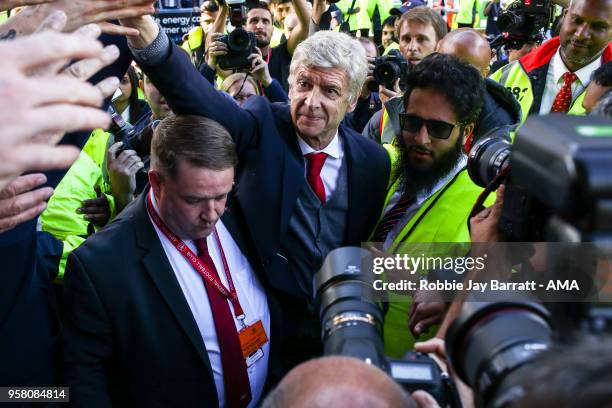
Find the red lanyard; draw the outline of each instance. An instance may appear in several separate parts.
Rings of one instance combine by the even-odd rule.
[[[223,264],[229,287],[229,291],[223,285],[215,273],[211,273],[209,269],[183,241],[170,230],[159,216],[152,204],[151,194],[147,194],[147,207],[149,214],[156,225],[166,237],[203,278],[206,282],[214,287],[218,292],[232,303],[234,311],[235,317],[240,320],[244,320],[245,316],[244,312],[240,304],[223,249],[216,228],[213,233],[220,249]]]

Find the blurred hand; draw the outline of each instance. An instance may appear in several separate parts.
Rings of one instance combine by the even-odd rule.
[[[395,81],[394,85],[393,90],[388,90],[385,86],[381,85],[379,85],[379,95],[382,103],[384,104],[389,100],[400,95],[401,95],[401,90],[399,86],[399,82],[400,80],[399,78]]]
[[[484,209],[470,219],[470,237],[472,242],[476,242],[489,243],[502,241],[502,236],[499,231],[498,224],[502,213],[505,188],[502,184],[497,190],[495,203],[490,207]]]
[[[210,33],[211,40],[209,46],[206,51],[206,61],[208,66],[213,70],[217,71],[217,58],[223,55],[227,55],[228,48],[226,44],[217,40],[224,35],[221,33]]]
[[[417,339],[422,333],[427,331],[431,326],[441,323],[446,313],[448,307],[446,303],[442,301],[427,298],[428,292],[417,291],[413,297],[413,302],[409,314],[408,321],[409,329]]]
[[[118,85],[118,79],[109,78],[97,87],[83,81],[83,75],[94,59],[109,61],[109,50],[104,50],[98,41],[82,33],[64,34],[44,31],[30,36],[0,43],[0,53],[3,57],[0,61],[0,134],[0,189],[24,171],[57,169],[68,167],[78,156],[79,150],[73,146],[54,146],[65,132],[105,128],[110,124],[110,116],[100,108],[107,90]],[[61,72],[58,67],[70,60],[90,59],[90,61]],[[65,22],[65,17],[56,20],[51,26],[56,28]],[[75,76],[75,72],[82,74],[80,78]]]
[[[111,186],[113,196],[116,200],[117,212],[121,211],[128,204],[133,200],[136,187],[136,173],[144,167],[144,163],[134,150],[125,150],[117,155],[117,151],[123,146],[123,142],[116,142],[107,150],[107,165],[109,177],[109,181]]]
[[[101,191],[100,187],[97,184],[94,188],[97,198],[93,199],[84,200],[81,207],[76,210],[77,213],[84,215],[84,219],[99,227],[103,227],[109,222],[111,214],[110,209],[110,205],[106,196]]]
[[[51,187],[35,188],[45,184],[47,180],[44,174],[30,174],[18,177],[12,181],[0,190],[0,233],[8,231],[20,224],[36,217],[45,209],[47,205],[46,201],[51,197],[53,190]]]
[[[256,47],[257,53],[251,54],[249,58],[252,64],[250,72],[254,79],[258,81],[265,87],[269,86],[272,81],[272,78],[269,72],[268,64],[264,61],[260,49]]]
[[[0,3],[0,11],[10,10],[14,8],[18,7],[48,3],[55,1],[56,0],[2,0]]]
[[[109,20],[113,20],[133,18],[154,13],[154,5],[155,1],[151,0],[57,0],[52,3],[41,5],[42,12],[49,14],[54,11],[59,10],[64,12],[69,19],[63,31],[71,32],[87,24],[100,22],[104,31],[111,34],[130,35],[136,36],[140,33],[134,28],[115,25],[105,22]]]

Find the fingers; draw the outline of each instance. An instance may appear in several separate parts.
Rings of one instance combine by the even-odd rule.
[[[0,201],[0,232],[4,232],[13,228],[17,225],[33,218],[40,214],[46,207],[46,201],[52,196],[53,189],[49,187],[45,187],[40,189],[23,193],[11,198],[5,199]]]
[[[117,157],[117,151],[123,146],[123,142],[115,142],[107,151],[107,160],[110,164],[111,163],[115,161]]]
[[[444,340],[437,338],[433,338],[423,342],[416,342],[414,346],[415,351],[427,354],[433,353],[445,359],[446,357],[444,346]]]
[[[116,91],[119,86],[120,82],[119,78],[115,77],[110,77],[103,80],[95,85],[101,93],[104,98],[106,98],[112,95]]]
[[[89,16],[91,22],[95,22],[111,20],[116,20],[133,18],[155,13],[154,5],[146,5],[144,6],[128,7],[116,9],[115,10],[103,11],[93,15]]]
[[[29,130],[34,134],[46,132],[58,132],[67,133],[82,130],[87,130],[99,128],[107,128],[110,124],[110,116],[105,112],[97,108],[66,104],[57,104],[48,106],[40,107],[29,113]]]
[[[54,78],[51,82],[48,78],[31,78],[28,82],[23,81],[24,88],[24,92],[32,92],[29,98],[34,108],[38,105],[61,104],[70,104],[97,107],[101,106],[104,99],[99,88],[73,77],[67,75]],[[38,109],[43,109],[47,106]]]
[[[426,392],[421,390],[417,390],[411,394],[412,398],[414,399],[417,404],[418,408],[441,408],[437,402],[430,394]]]
[[[46,183],[47,179],[45,175],[40,173],[31,174],[20,176],[4,187],[0,192],[0,199],[7,199],[31,190],[42,185]]]
[[[100,22],[98,23],[103,33],[114,35],[120,35],[131,36],[136,37],[140,35],[139,30],[129,27],[113,24],[106,22]]]
[[[61,32],[65,26],[67,22],[67,16],[63,11],[59,10],[54,10],[50,15],[46,17],[34,33],[40,33],[48,31]]]
[[[19,38],[4,44],[0,43],[0,53],[6,61],[11,61],[12,65],[23,72],[40,68],[53,63],[67,60],[89,58],[98,56],[102,50],[102,46],[100,42],[94,39],[88,38],[75,34],[66,34],[50,32],[45,32],[25,37]]]
[[[107,201],[106,196],[102,195],[96,198],[92,199],[83,200],[81,204],[83,206],[79,208],[77,210],[78,213],[97,213],[99,212],[98,208],[106,205]]]
[[[409,321],[409,327],[411,331],[415,336],[419,336],[431,326],[441,322],[446,309],[445,304],[438,302],[427,302],[423,303],[420,303],[416,306],[415,311]]]
[[[413,333],[417,337],[428,330],[432,326],[442,323],[442,316],[444,316],[440,314],[436,314],[424,319],[423,319],[414,326]]]
[[[85,59],[72,64],[62,72],[64,74],[82,81],[86,81],[92,76],[103,68],[111,64],[116,61],[120,54],[118,47],[114,45],[110,45],[105,47],[99,57]]]
[[[27,145],[21,145],[12,149],[10,162],[13,167],[11,172],[19,174],[26,171],[39,170],[61,169],[69,167],[76,159],[80,153],[79,149],[73,146],[66,145],[56,146],[47,146],[39,144],[29,144]]]

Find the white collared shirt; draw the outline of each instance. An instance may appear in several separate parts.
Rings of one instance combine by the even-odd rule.
[[[323,149],[318,151],[314,149],[309,145],[298,135],[298,142],[303,156],[310,153],[317,152],[317,153],[322,152],[327,154],[328,156],[325,161],[322,169],[320,175],[325,188],[326,198],[328,202],[336,188],[344,155],[343,145],[337,131],[336,134],[329,144]],[[305,176],[307,171],[308,163],[307,159],[304,156]]]
[[[547,74],[545,87],[540,108],[540,115],[548,114],[551,110],[556,96],[564,84],[563,75],[567,72],[571,72],[565,65],[561,57],[559,48],[553,57],[550,63]],[[602,58],[600,57],[574,73],[579,77],[571,86],[572,90],[572,102],[583,92],[590,82],[592,73],[602,65]]]
[[[212,368],[220,406],[225,406],[223,371],[220,351],[213,316],[203,278],[198,273],[185,258],[151,220],[167,257],[177,279],[195,320],[203,340]],[[249,325],[261,319],[269,339],[270,331],[270,317],[266,295],[264,290],[248,261],[220,219],[216,227],[241,306],[246,316],[246,323]],[[264,356],[247,369],[250,383],[252,399],[248,407],[253,407],[259,402],[267,376],[269,352],[269,340],[263,347]],[[227,279],[225,274],[219,246],[213,233],[207,237],[208,250],[223,284],[227,288]],[[197,251],[194,241],[184,242],[197,255]],[[150,191],[154,208],[158,210],[157,204],[151,189]],[[234,319],[238,332],[242,329],[239,321]],[[228,302],[233,316],[233,306]]]

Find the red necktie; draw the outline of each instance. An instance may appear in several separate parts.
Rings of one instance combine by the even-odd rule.
[[[322,152],[318,153],[313,152],[305,155],[307,162],[307,180],[312,189],[322,203],[325,204],[326,200],[326,196],[325,189],[323,182],[320,176],[321,171],[327,157],[327,154]]]
[[[579,78],[576,74],[572,72],[567,72],[563,74],[564,83],[556,96],[551,109],[551,112],[556,112],[567,113],[571,105],[572,99],[572,92],[571,85]]]
[[[240,407],[246,407],[252,398],[249,379],[245,360],[243,355],[237,330],[227,299],[205,281],[205,285],[214,320],[218,343],[220,348],[223,373],[225,396],[225,406],[229,408]],[[212,274],[221,282],[213,261],[209,254],[205,237],[195,241],[199,253],[198,257],[209,269]]]
[[[379,223],[372,237],[372,242],[384,242],[388,234],[402,217],[411,204],[414,202],[415,196],[410,194],[403,194],[398,201],[383,217]]]

